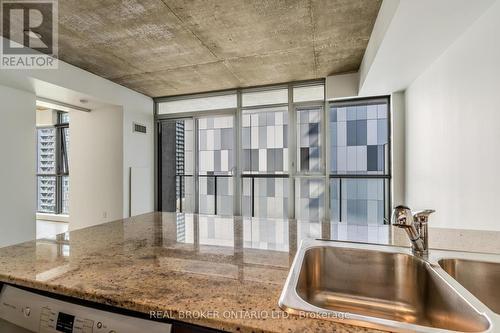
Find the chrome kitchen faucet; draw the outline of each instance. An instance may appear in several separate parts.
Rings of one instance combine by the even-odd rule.
[[[428,253],[428,225],[429,215],[435,212],[435,210],[430,209],[419,211],[413,213],[410,209],[411,208],[401,205],[394,207],[391,218],[392,225],[405,229],[412,243],[412,248],[413,254],[420,256],[426,256]]]

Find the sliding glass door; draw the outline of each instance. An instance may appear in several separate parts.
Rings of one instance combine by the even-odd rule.
[[[162,211],[173,212],[198,212],[203,214],[220,215],[233,215],[233,209],[234,176],[235,168],[234,137],[234,115],[215,115],[164,120],[159,123],[158,149],[160,182],[159,197],[159,205]]]

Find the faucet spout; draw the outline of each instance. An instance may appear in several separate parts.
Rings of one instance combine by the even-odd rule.
[[[427,227],[428,217],[435,210],[426,210],[413,213],[409,207],[401,205],[394,207],[391,218],[391,223],[395,226],[405,229],[406,232],[412,244],[413,254],[422,256],[428,254],[428,231]]]

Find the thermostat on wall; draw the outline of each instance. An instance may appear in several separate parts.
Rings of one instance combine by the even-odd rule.
[[[133,123],[133,132],[143,133],[146,134],[147,132],[147,127],[144,125],[137,123]]]

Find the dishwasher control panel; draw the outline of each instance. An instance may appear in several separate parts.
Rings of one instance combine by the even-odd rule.
[[[130,333],[140,332],[161,333],[169,333],[173,330],[170,324],[152,321],[114,313],[63,301],[27,291],[4,284],[0,294],[0,320],[5,320],[30,332],[47,333]]]

